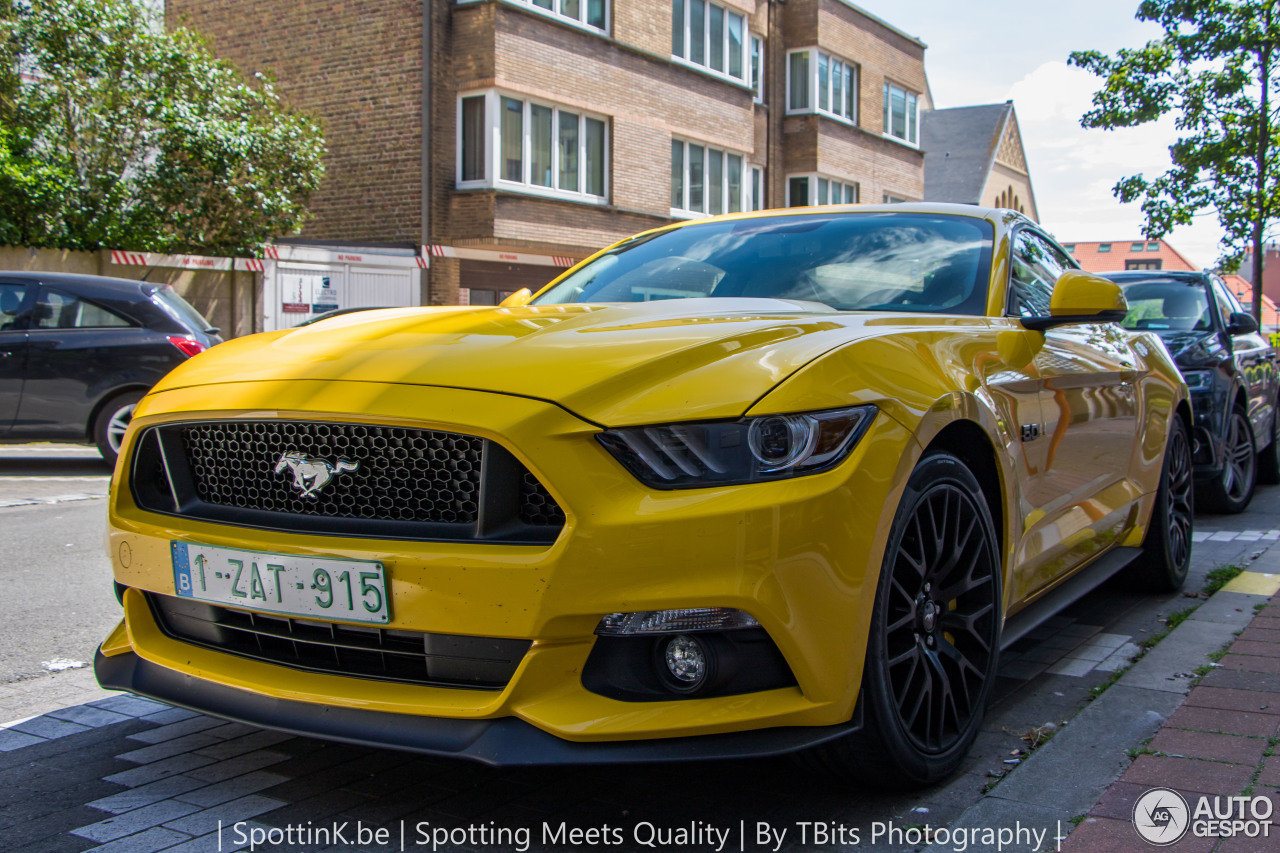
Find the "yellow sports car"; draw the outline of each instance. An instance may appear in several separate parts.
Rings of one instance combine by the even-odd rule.
[[[1179,587],[1188,569],[1192,522],[1188,392],[1159,338],[1119,327],[1126,305],[1118,285],[1085,273],[1031,221],[1010,211],[932,204],[797,209],[711,218],[650,231],[600,251],[533,296],[522,291],[501,306],[378,310],[228,342],[176,369],[136,407],[110,502],[109,548],[125,619],[102,645],[95,664],[101,684],[248,723],[304,734],[503,764],[671,760],[792,753],[852,778],[920,785],[953,771],[978,729],[1002,648],[1119,569],[1155,590]]]

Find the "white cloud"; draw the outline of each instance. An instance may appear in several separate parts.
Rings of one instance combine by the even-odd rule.
[[[1092,96],[1102,79],[1058,60],[1044,62],[1010,87],[1007,95],[1014,100],[1041,217],[1046,227],[1063,241],[1124,240],[1140,238],[1144,219],[1138,203],[1122,205],[1111,190],[1125,176],[1143,174],[1153,178],[1169,168],[1168,147],[1177,136],[1172,117],[1138,127],[1113,130],[1084,129],[1079,118],[1091,107]],[[1166,238],[1197,265],[1207,266],[1217,262],[1219,234],[1212,216],[1194,226],[1177,230]]]

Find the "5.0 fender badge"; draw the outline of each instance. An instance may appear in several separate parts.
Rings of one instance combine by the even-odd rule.
[[[303,497],[314,498],[332,479],[337,474],[343,472],[355,472],[359,467],[359,462],[339,457],[333,464],[324,459],[307,456],[297,451],[288,451],[282,454],[275,467],[275,473],[279,474],[287,469],[292,473],[293,487],[299,490]]]

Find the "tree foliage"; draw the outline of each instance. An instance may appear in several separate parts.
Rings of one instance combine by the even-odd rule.
[[[270,237],[294,232],[305,218],[308,199],[323,175],[323,141],[317,122],[283,106],[270,81],[260,75],[249,82],[230,64],[216,58],[203,38],[185,27],[167,31],[161,20],[132,0],[0,0],[0,243],[77,249],[118,248],[142,251],[249,254]]]
[[[1093,97],[1093,108],[1082,117],[1082,126],[1109,129],[1142,125],[1172,113],[1180,136],[1170,148],[1171,168],[1159,177],[1129,176],[1117,183],[1115,193],[1123,202],[1141,201],[1147,237],[1158,238],[1204,211],[1215,210],[1225,233],[1222,246],[1228,262],[1236,262],[1246,246],[1253,246],[1254,282],[1261,282],[1262,246],[1267,229],[1280,212],[1280,171],[1275,87],[1280,46],[1280,0],[1143,0],[1136,17],[1160,24],[1165,34],[1139,49],[1122,49],[1113,58],[1094,51],[1072,52],[1070,62],[1104,78],[1105,84]],[[1254,315],[1261,317],[1261,286],[1254,288]]]

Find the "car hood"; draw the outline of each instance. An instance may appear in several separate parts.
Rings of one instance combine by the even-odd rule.
[[[1168,331],[1162,330],[1157,332],[1180,368],[1191,368],[1214,365],[1221,357],[1222,343],[1217,333],[1210,331]]]
[[[399,309],[356,313],[311,326],[232,340],[186,363],[163,381],[157,390],[241,381],[338,380],[439,386],[518,395],[551,401],[590,421],[607,426],[740,416],[774,386],[821,354],[861,337],[884,334],[894,327],[987,322],[982,318],[840,313],[820,304],[766,299],[679,299],[635,304],[581,304],[492,308]]]

